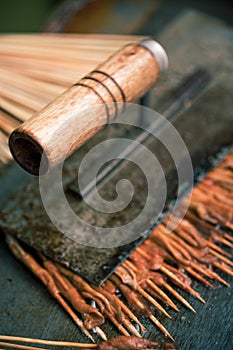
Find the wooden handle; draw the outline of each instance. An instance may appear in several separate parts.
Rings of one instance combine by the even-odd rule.
[[[72,86],[68,90],[39,112],[26,121],[11,134],[9,141],[10,150],[16,161],[28,172],[35,175],[45,173],[62,161],[91,137],[105,124],[123,110],[125,102],[133,102],[146,93],[156,81],[160,70],[166,69],[167,63],[167,56],[161,45],[149,38],[139,43],[127,45],[117,52],[93,71]]]

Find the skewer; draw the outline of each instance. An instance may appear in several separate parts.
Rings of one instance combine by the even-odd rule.
[[[99,336],[99,337],[105,341],[107,341],[108,338],[107,337],[105,333],[100,327],[96,326],[94,329]]]
[[[221,248],[212,242],[208,240],[207,243],[207,244],[211,249],[220,253],[226,256],[231,257],[232,257],[232,255],[224,250],[224,249]]]
[[[186,265],[185,269],[188,273],[204,284],[211,288],[213,288],[213,285],[202,276],[192,269],[191,267],[187,266]]]
[[[225,233],[224,232],[224,237],[229,240],[233,242],[233,236],[232,238],[229,234]]]
[[[104,340],[108,340],[105,334],[99,326],[105,322],[103,315],[96,309],[86,303],[85,301],[78,292],[73,286],[58,270],[56,266],[53,262],[46,258],[41,254],[40,255],[43,261],[44,266],[54,279],[59,289],[61,294],[70,302],[74,309],[84,315],[84,325],[88,330],[91,329],[95,330],[100,337]]]
[[[197,313],[196,312],[192,306],[174,289],[163,279],[162,282],[162,286],[168,290],[173,296],[188,308],[195,313]],[[132,268],[136,269],[136,267],[134,267],[130,261],[126,260],[125,262],[129,264]],[[137,248],[144,256],[148,257],[148,256],[141,248],[141,250]],[[148,280],[147,281],[148,283]]]
[[[100,289],[107,297],[106,292],[111,294],[113,296],[114,300],[120,308],[128,318],[134,321],[139,327],[142,333],[143,334],[146,330],[146,329],[138,319],[134,313],[125,305],[121,299],[117,297],[115,293],[116,291],[116,289],[112,282],[110,280],[106,280]],[[119,318],[121,317],[119,316],[118,316]]]
[[[0,335],[0,340],[9,341],[21,342],[38,344],[45,345],[56,346],[75,347],[86,349],[93,349],[97,347],[97,344],[89,344],[74,342],[70,342],[56,341],[46,340],[31,338],[22,337],[12,336],[6,336]],[[1,342],[0,345],[2,345]],[[5,345],[4,343],[3,347]],[[28,347],[27,347],[28,349],[30,348]],[[38,349],[40,349],[39,348],[35,348]],[[44,349],[40,348],[41,349],[43,350]],[[17,344],[12,344],[15,345]]]
[[[175,289],[171,287],[168,283],[164,282],[164,284],[163,284],[166,289],[173,295],[184,305],[188,308],[195,313],[196,313],[195,309],[191,306],[189,302],[184,299]]]
[[[126,336],[130,336],[129,332],[123,327],[123,325],[118,322],[113,314],[109,313],[109,311],[105,310],[105,312],[104,312],[108,318],[116,327],[119,331],[121,333]]]
[[[73,320],[86,335],[94,342],[94,340],[92,336],[86,328],[81,320],[77,316],[61,296],[60,292],[50,274],[38,264],[34,258],[29,253],[25,252],[16,239],[9,235],[6,235],[6,241],[11,251],[15,256],[16,258],[24,263],[42,282],[48,289],[51,294],[61,305],[67,312]]]
[[[229,267],[226,265],[222,263],[220,263],[216,261],[214,262],[214,266],[226,273],[231,276],[233,276],[233,270]],[[226,281],[226,285],[229,286],[231,286],[227,283]]]
[[[182,282],[174,273],[169,270],[170,267],[166,264],[162,264],[160,268],[161,272],[162,272],[166,275],[181,288],[188,291],[191,294],[201,301],[203,303],[205,303],[204,299],[200,296],[201,295],[188,285]],[[137,250],[141,255],[143,250],[140,248],[138,249],[137,247]],[[144,253],[142,253],[148,257],[148,255]]]
[[[132,334],[133,335],[140,338],[142,337],[140,333],[137,330],[131,323],[129,319],[124,315],[123,314],[122,321],[123,324]]]
[[[217,274],[213,271],[205,267],[200,266],[200,265],[193,262],[191,262],[191,266],[196,270],[200,272],[206,276],[210,278],[212,278],[228,287],[229,287],[229,283],[228,283]],[[215,265],[215,262],[213,262],[213,265]]]
[[[217,257],[218,259],[231,266],[233,266],[233,262],[227,258],[215,251],[216,250],[210,249],[210,251],[209,249],[210,253]]]
[[[204,191],[204,189],[202,185],[201,189],[199,185],[197,188],[197,192],[196,190],[193,199],[194,202],[196,196],[196,201],[201,201],[206,204],[207,204],[207,202],[211,203],[213,206],[225,211],[228,213],[233,213],[232,207],[232,203],[225,203],[225,201],[221,200],[220,202],[218,198],[215,198],[215,194],[209,192],[207,187]],[[208,201],[207,199],[208,197]],[[200,198],[201,197],[203,198]]]
[[[146,283],[161,297],[161,301],[162,300],[166,303],[172,308],[178,312],[179,310],[175,304],[173,302],[162,289],[160,289],[149,277],[147,280],[146,278]],[[122,264],[124,265],[128,265],[136,274],[139,273],[138,269],[128,260],[127,260]]]
[[[58,269],[66,276],[67,276],[70,280],[83,296],[84,297],[95,300],[95,301],[99,306],[101,311],[104,312],[105,308],[110,314],[113,312],[109,301],[102,293],[101,295],[100,289],[99,287],[91,286],[78,275],[62,266],[57,264]],[[99,301],[101,301],[101,304],[99,304]]]
[[[149,317],[152,322],[159,328],[161,332],[168,336],[173,342],[174,340],[174,339],[164,326],[163,326],[153,314],[152,313]]]
[[[166,316],[169,318],[171,318],[170,314],[168,314],[166,310],[153,298],[145,291],[139,286],[137,286],[137,289],[139,293],[153,305]]]
[[[140,328],[142,333],[143,333],[147,330],[146,329],[138,319],[135,315],[121,300],[121,299],[118,298],[118,303],[119,301],[120,306],[127,316],[135,322]]]
[[[5,347],[17,349],[28,350],[46,350],[45,348],[41,348],[30,346],[15,344],[7,342],[0,342],[0,346],[4,346]]]
[[[7,340],[30,343],[40,344],[54,346],[70,347],[75,348],[87,349],[106,350],[118,350],[120,345],[120,349],[130,350],[134,350],[143,349],[148,350],[154,348],[155,346],[160,348],[160,344],[156,342],[153,342],[147,339],[144,339],[131,336],[127,337],[123,336],[119,336],[114,338],[109,339],[108,341],[97,344],[89,344],[83,343],[73,342],[53,341],[19,337],[9,336],[0,336],[0,339],[4,338]],[[11,347],[17,348],[18,345],[20,349],[29,349],[29,347],[24,345],[10,344],[12,343],[1,343],[2,345],[7,346],[7,344]],[[35,349],[41,349],[40,347]],[[34,350],[35,348],[30,347]]]
[[[194,290],[194,289],[187,285],[185,285],[177,278],[175,274],[174,274],[165,267],[163,265],[160,270],[166,275],[173,281],[178,284],[181,288],[186,290],[195,297],[203,303],[205,304],[206,303],[204,299],[201,297],[199,293]]]
[[[227,246],[231,248],[233,248],[233,244],[228,241],[228,237],[227,239],[222,237],[219,235],[217,239],[218,239],[218,242],[222,243]],[[225,235],[224,236],[225,238]]]
[[[163,292],[162,289],[161,289],[153,282],[149,279],[148,278],[147,282],[150,287],[160,296],[161,296],[163,301],[172,308],[176,311],[179,312],[179,310],[175,304],[173,302],[166,294],[166,293]]]

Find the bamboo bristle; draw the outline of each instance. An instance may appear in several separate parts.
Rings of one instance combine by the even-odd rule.
[[[1,163],[6,164],[12,157],[9,150],[8,145],[8,138],[0,129],[0,162],[3,162]]]
[[[20,125],[20,123],[19,121],[15,119],[11,116],[0,109],[0,129],[2,129],[6,134],[10,134],[14,129]]]
[[[8,111],[9,113],[13,115],[18,119],[22,121],[30,118],[35,111],[27,107],[13,102],[3,98],[4,97],[0,96],[0,108],[1,108]]]

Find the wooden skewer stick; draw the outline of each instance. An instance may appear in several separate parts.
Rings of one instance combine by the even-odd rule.
[[[123,314],[122,321],[122,322],[125,327],[126,328],[135,336],[139,338],[141,338],[142,337],[140,333],[137,330],[131,323],[129,319]]]
[[[179,310],[173,302],[166,294],[163,290],[156,285],[149,277],[146,281],[147,281],[148,286],[149,286],[155,291],[157,295],[161,297],[161,301],[162,300],[171,307],[178,312]],[[136,274],[139,272],[138,270],[129,260],[125,260],[122,264],[123,265],[128,265],[129,268],[133,270]]]
[[[222,263],[220,263],[216,261],[214,262],[214,266],[226,273],[232,276],[233,278],[233,270],[228,266]],[[229,287],[230,286],[226,281],[225,285]]]
[[[134,313],[122,302],[120,298],[118,298],[118,302],[120,306],[126,315],[136,323],[140,328],[143,334],[146,330],[146,329],[138,319]]]
[[[192,262],[190,263],[194,270],[196,270],[204,275],[221,283],[228,287],[230,286],[229,283],[228,283],[216,273],[215,272],[211,270],[206,267],[203,267],[196,263]],[[213,265],[215,265],[215,262],[213,262]]]
[[[232,241],[233,241],[233,236],[232,238],[229,234],[225,233],[224,232],[224,237],[229,240]]]
[[[137,289],[139,293],[153,305],[166,316],[169,318],[171,318],[170,314],[168,314],[166,310],[153,298],[139,286],[137,286]]]
[[[214,250],[213,249],[209,249],[210,253],[218,258],[225,263],[231,266],[233,266],[233,262],[227,258],[220,254]]]
[[[6,336],[0,335],[0,340],[8,341],[12,341],[21,342],[38,344],[54,346],[61,346],[76,347],[86,349],[84,348],[91,349],[95,348],[99,345],[95,344],[88,344],[75,342],[71,342],[55,341],[38,339],[32,338],[28,338],[13,336]],[[5,343],[4,345],[1,346],[5,346]]]
[[[117,321],[114,315],[109,312],[110,311],[105,310],[104,312],[105,314],[108,318],[115,326],[122,334],[126,336],[130,336],[129,332],[124,328],[122,324]]]
[[[23,345],[15,344],[7,342],[0,342],[0,346],[2,346],[16,349],[27,350],[47,350],[44,348],[40,348],[31,346],[27,346]]]
[[[232,255],[221,248],[212,242],[211,241],[207,241],[207,245],[212,249],[210,250],[216,251],[226,256],[231,257],[232,257]]]
[[[168,283],[164,282],[163,286],[175,297],[184,305],[188,308],[195,313],[196,313],[196,310],[192,307],[188,301],[181,296],[175,289],[171,287]]]
[[[161,296],[161,299],[167,303],[165,304],[167,304],[172,308],[178,312],[179,312],[179,310],[175,304],[173,302],[166,294],[166,293],[163,292],[162,289],[157,286],[154,282],[149,279],[148,278],[147,282],[150,287],[160,296]]]
[[[176,282],[179,286],[185,290],[186,290],[195,297],[203,303],[205,304],[206,303],[204,299],[201,297],[199,293],[194,290],[194,289],[189,286],[182,283],[181,282],[177,277],[177,276],[167,269],[166,267],[162,266],[161,266],[160,270],[166,275],[170,278],[171,278],[172,281]]]
[[[146,93],[156,81],[158,77],[159,71],[165,69],[167,65],[167,57],[163,48],[153,40],[148,39],[142,41],[138,44],[133,43],[125,46],[106,61],[56,99],[39,113],[35,115],[23,124],[11,134],[9,142],[11,151],[16,161],[27,171],[35,175],[43,174],[61,162],[105,125],[108,121],[113,119],[118,113],[122,111],[126,102],[133,102]]]
[[[173,341],[174,341],[174,339],[164,326],[161,324],[155,316],[151,314],[149,317],[152,322],[166,335]]]
[[[228,241],[228,238],[226,239],[220,236],[219,235],[218,240],[221,244],[222,243],[227,246],[231,248],[233,248],[233,244]],[[224,237],[226,237],[225,234]]]
[[[101,328],[97,326],[97,327],[94,328],[94,329],[99,336],[101,338],[105,341],[107,341],[107,337],[105,333]]]
[[[60,294],[59,290],[52,277],[47,271],[41,267],[33,257],[33,256],[25,251],[24,250],[17,241],[16,239],[9,235],[6,235],[6,241],[11,251],[16,258],[24,263],[42,282],[46,286],[50,293],[61,305],[67,312],[73,320],[86,335],[94,342],[95,342],[91,334],[86,328],[83,323],[81,319],[79,319]]]
[[[190,267],[189,266],[185,266],[185,270],[192,276],[204,284],[210,287],[211,288],[213,288],[213,285],[202,276],[199,274],[194,270]]]

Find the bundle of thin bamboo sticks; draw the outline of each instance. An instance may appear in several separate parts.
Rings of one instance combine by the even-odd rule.
[[[130,42],[138,42],[143,37],[135,36],[112,35],[70,34],[53,34],[9,35],[5,34],[0,36],[0,146],[0,162],[6,163],[11,157],[7,147],[7,140],[10,133],[22,122],[30,118],[33,114],[41,109],[69,87],[76,82],[121,47]]]

